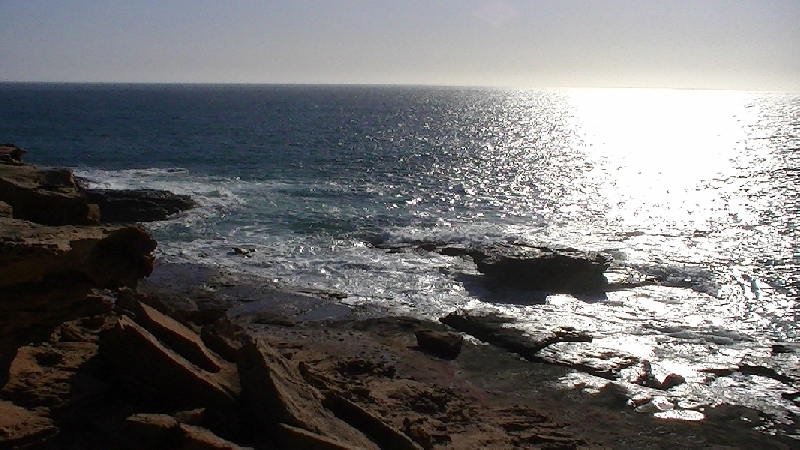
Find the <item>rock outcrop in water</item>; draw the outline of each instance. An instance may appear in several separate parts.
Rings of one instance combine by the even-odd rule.
[[[609,289],[609,283],[604,274],[611,264],[611,257],[600,253],[580,251],[575,249],[557,249],[537,246],[501,244],[488,246],[469,246],[432,242],[418,242],[407,244],[396,244],[374,243],[375,247],[397,252],[410,248],[437,253],[448,256],[470,257],[475,263],[477,270],[483,274],[489,284],[496,287],[556,293],[580,294],[601,292]]]
[[[167,191],[148,189],[126,190],[94,189],[86,189],[86,196],[88,201],[98,205],[102,222],[107,223],[149,222],[163,220],[174,214],[197,207],[197,203],[188,196],[175,194]]]
[[[583,252],[572,249],[553,249],[541,247],[503,247],[472,250],[470,254],[480,272],[491,279],[493,283],[506,287],[530,290],[573,294],[602,291],[609,284],[603,274],[610,267],[611,259],[599,253]]]
[[[171,215],[196,207],[197,203],[187,196],[174,194],[170,192],[150,189],[126,190],[87,189],[77,182],[70,168],[46,169],[24,164],[21,159],[25,151],[10,144],[0,145],[0,201],[11,207],[12,217],[46,225],[95,225],[101,223],[128,223],[164,220]]]

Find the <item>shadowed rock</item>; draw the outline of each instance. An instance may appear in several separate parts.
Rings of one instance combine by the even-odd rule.
[[[410,250],[435,252],[446,256],[469,257],[474,261],[478,271],[485,275],[490,283],[500,288],[508,288],[546,292],[575,294],[601,292],[607,290],[609,286],[604,273],[611,265],[611,258],[603,254],[572,249],[555,249],[537,246],[501,244],[474,247],[465,245],[434,242],[416,241],[418,242],[396,244],[376,242],[372,244],[377,248],[385,249],[391,252],[400,252]]]
[[[97,204],[99,208],[101,223],[121,223],[146,222],[163,220],[174,214],[197,207],[197,203],[188,196],[176,194],[167,191],[148,189],[122,190],[94,189],[86,189],[86,198],[90,203]]]
[[[49,419],[39,416],[30,411],[0,399],[0,448],[6,449],[29,448],[45,448],[48,440],[57,434],[58,430]]]
[[[13,216],[13,209],[11,206],[4,202],[0,202],[0,218],[12,218]]]
[[[463,337],[457,333],[436,331],[425,329],[415,331],[415,335],[417,339],[418,345],[423,351],[439,356],[446,359],[455,359],[460,352],[463,341]]]
[[[149,332],[125,316],[122,316],[114,329],[107,333],[101,341],[102,356],[114,364],[114,383],[117,389],[135,401],[154,402],[161,407],[184,408],[206,407],[224,411],[233,411],[239,389],[234,370],[212,373],[201,369],[176,352],[167,347]]]
[[[557,327],[543,331],[535,335],[525,333],[520,330],[506,326],[513,320],[494,313],[483,313],[453,312],[440,319],[441,322],[463,332],[471,335],[483,341],[516,353],[527,359],[538,359],[538,353],[547,346],[560,342],[592,342],[592,336],[585,332],[569,327]]]
[[[264,429],[276,434],[286,448],[354,448],[377,449],[377,446],[358,431],[334,416],[331,412],[324,408],[316,390],[307,384],[296,367],[276,351],[259,340],[251,339],[239,352],[238,366],[242,387],[242,397]]]
[[[503,287],[561,293],[583,293],[601,291],[609,285],[603,274],[610,264],[610,258],[597,253],[585,252],[570,249],[558,250],[539,247],[493,247],[488,249],[478,249],[468,253],[475,261],[478,271],[491,278],[493,283]]]
[[[27,152],[23,149],[13,144],[0,144],[0,164],[19,165],[23,164],[22,160],[22,156]]]

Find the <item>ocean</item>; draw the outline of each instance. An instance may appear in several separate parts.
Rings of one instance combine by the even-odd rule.
[[[527,330],[564,323],[594,334],[595,344],[648,359],[660,369],[685,376],[688,382],[670,392],[676,411],[723,401],[759,409],[785,425],[800,412],[791,394],[798,391],[798,382],[752,370],[720,375],[725,369],[771,358],[772,344],[799,341],[800,250],[797,227],[800,214],[800,94],[673,90],[619,89],[508,90],[487,88],[346,86],[0,84],[0,140],[27,148],[26,163],[71,167],[95,188],[160,188],[194,197],[201,206],[165,222],[145,225],[158,241],[157,257],[164,262],[197,264],[274,281],[289,288],[341,291],[343,307],[375,306],[386,312],[434,319],[457,309],[499,311],[517,319],[514,326]],[[614,258],[615,277],[658,276],[664,284],[610,292],[601,298],[581,298],[560,294],[543,297],[484,288],[470,260],[419,251],[388,251],[379,247],[409,245],[423,241],[465,244],[528,244],[606,252]],[[797,356],[771,363],[778,374],[797,369]],[[247,258],[233,252],[234,247],[254,250]]]

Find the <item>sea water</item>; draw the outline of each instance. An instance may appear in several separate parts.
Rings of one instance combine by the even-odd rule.
[[[27,163],[71,167],[95,188],[160,188],[194,197],[201,206],[165,222],[146,225],[159,242],[157,256],[161,261],[201,264],[271,280],[291,288],[344,292],[343,306],[376,305],[390,313],[435,318],[457,309],[492,309],[513,316],[522,330],[565,323],[592,332],[597,344],[648,359],[663,370],[684,375],[690,383],[678,389],[674,405],[728,402],[756,408],[789,423],[800,410],[788,395],[799,387],[758,373],[711,376],[704,370],[736,367],[751,358],[769,358],[772,343],[797,342],[800,247],[798,241],[800,166],[800,94],[659,90],[513,90],[470,88],[335,86],[1,84],[0,89],[0,139],[28,149]],[[665,284],[611,292],[600,298],[577,298],[567,295],[535,296],[484,289],[471,261],[419,251],[389,252],[378,247],[422,241],[471,245],[501,243],[530,244],[607,252],[614,257],[616,274],[631,278],[658,277]],[[778,370],[796,370],[797,357],[784,360]],[[247,258],[230,251],[236,247],[254,250]]]

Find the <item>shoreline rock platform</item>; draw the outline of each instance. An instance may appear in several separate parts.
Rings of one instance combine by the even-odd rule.
[[[179,285],[204,283],[218,274],[204,272],[179,280],[154,282],[153,270],[162,270],[152,255],[156,242],[138,225],[104,225],[102,209],[90,201],[67,169],[39,169],[21,162],[22,149],[0,145],[0,184],[0,204],[0,449],[305,449],[638,448],[796,448],[798,441],[786,436],[769,436],[752,429],[757,411],[723,405],[707,412],[705,422],[658,420],[630,409],[625,396],[610,387],[594,395],[554,386],[551,381],[570,373],[569,364],[545,361],[560,358],[546,351],[556,345],[587,342],[592,338],[576,330],[555,330],[525,344],[519,336],[502,331],[502,318],[480,318],[457,312],[441,323],[405,317],[387,317],[374,310],[349,318],[295,314],[300,303],[324,310],[338,298],[323,292],[286,292],[275,286],[257,286],[251,291],[229,282],[226,288],[240,292],[242,308],[233,316],[231,305],[199,294],[201,290]],[[276,299],[276,311],[247,310],[248,296],[267,293]],[[171,276],[191,273],[172,267]],[[47,214],[35,209],[48,204]]]

